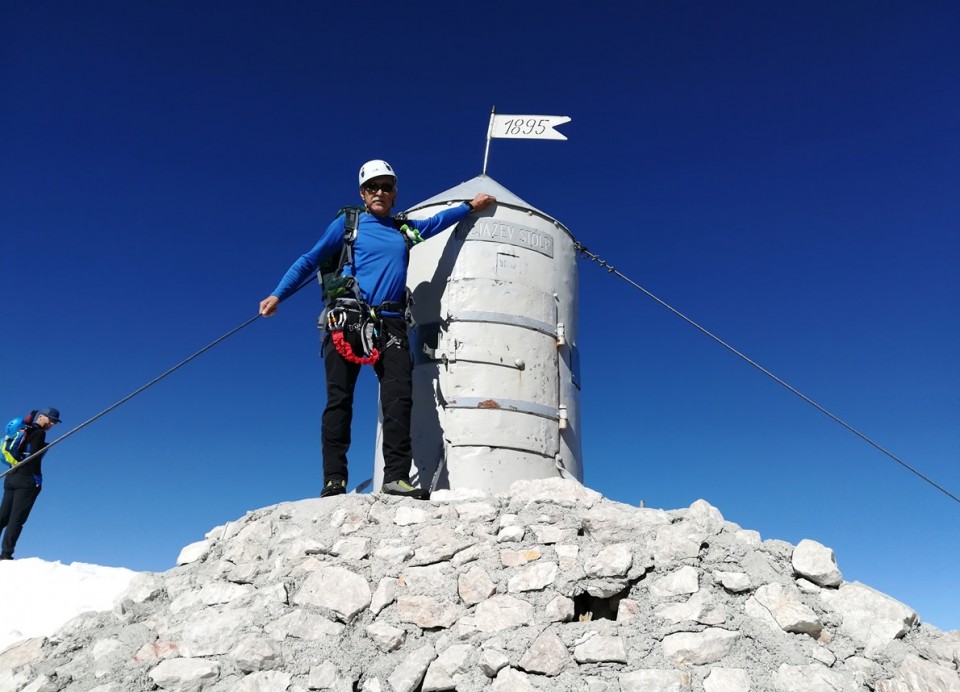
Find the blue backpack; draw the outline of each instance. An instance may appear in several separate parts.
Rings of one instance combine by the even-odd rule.
[[[19,417],[11,419],[6,425],[2,448],[2,461],[11,468],[17,465],[24,457],[24,449],[26,441],[26,434],[33,425],[37,412],[32,410],[26,417]]]

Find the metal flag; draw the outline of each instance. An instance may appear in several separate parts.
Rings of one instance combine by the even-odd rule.
[[[512,115],[496,114],[495,106],[491,109],[491,113],[486,142],[482,174],[486,175],[490,144],[492,138],[536,139],[567,140],[567,137],[554,129],[558,126],[570,122],[571,118],[567,116],[529,115]]]
[[[490,135],[494,138],[512,138],[535,139],[567,140],[566,136],[558,132],[554,128],[565,123],[570,122],[571,118],[566,116],[518,115],[493,114]]]

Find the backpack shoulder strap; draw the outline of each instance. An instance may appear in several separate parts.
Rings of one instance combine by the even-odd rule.
[[[413,246],[425,240],[420,235],[420,231],[407,223],[408,220],[406,212],[402,212],[393,217],[393,223],[394,227],[403,237],[407,245],[408,251]]]
[[[332,257],[324,261],[316,274],[321,287],[323,301],[327,303],[330,299],[349,293],[356,295],[359,300],[359,292],[352,277],[341,281],[344,265],[353,264],[353,248],[358,233],[360,213],[366,210],[362,207],[352,206],[346,206],[339,210],[337,217],[344,216],[344,239],[339,259],[335,264]]]

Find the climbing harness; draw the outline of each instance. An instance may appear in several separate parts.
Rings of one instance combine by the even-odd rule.
[[[387,301],[376,307],[367,306],[355,277],[343,274],[344,266],[354,267],[354,246],[358,232],[361,207],[343,207],[338,215],[344,215],[344,233],[343,244],[339,259],[336,263],[327,260],[317,272],[325,307],[318,320],[318,327],[325,332],[324,339],[330,338],[339,354],[350,363],[374,365],[378,360],[380,355],[379,343],[383,313],[402,313],[409,327],[413,322],[409,307],[412,301],[408,298],[402,302]],[[408,225],[404,213],[393,217],[394,228],[404,237],[408,254],[411,247],[423,240],[418,230]],[[353,346],[359,345],[360,354]]]
[[[325,310],[326,330],[338,353],[347,361],[361,365],[377,363],[380,353],[377,346],[379,340],[379,319],[374,310],[370,310],[363,302],[355,299],[342,297],[334,300],[332,306]],[[355,342],[359,342],[362,355],[357,354],[348,339],[352,335]]]
[[[955,501],[960,503],[960,497],[952,493],[838,417],[822,406],[709,331],[625,275],[590,251],[578,241],[574,240],[574,248],[584,257],[596,263],[602,268],[626,281],[665,308],[688,323],[785,388],[897,463]]]

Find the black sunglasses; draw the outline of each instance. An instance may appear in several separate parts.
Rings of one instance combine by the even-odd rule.
[[[375,192],[379,190],[388,193],[392,193],[396,187],[394,183],[379,183],[367,182],[362,185],[363,189],[368,192]]]

